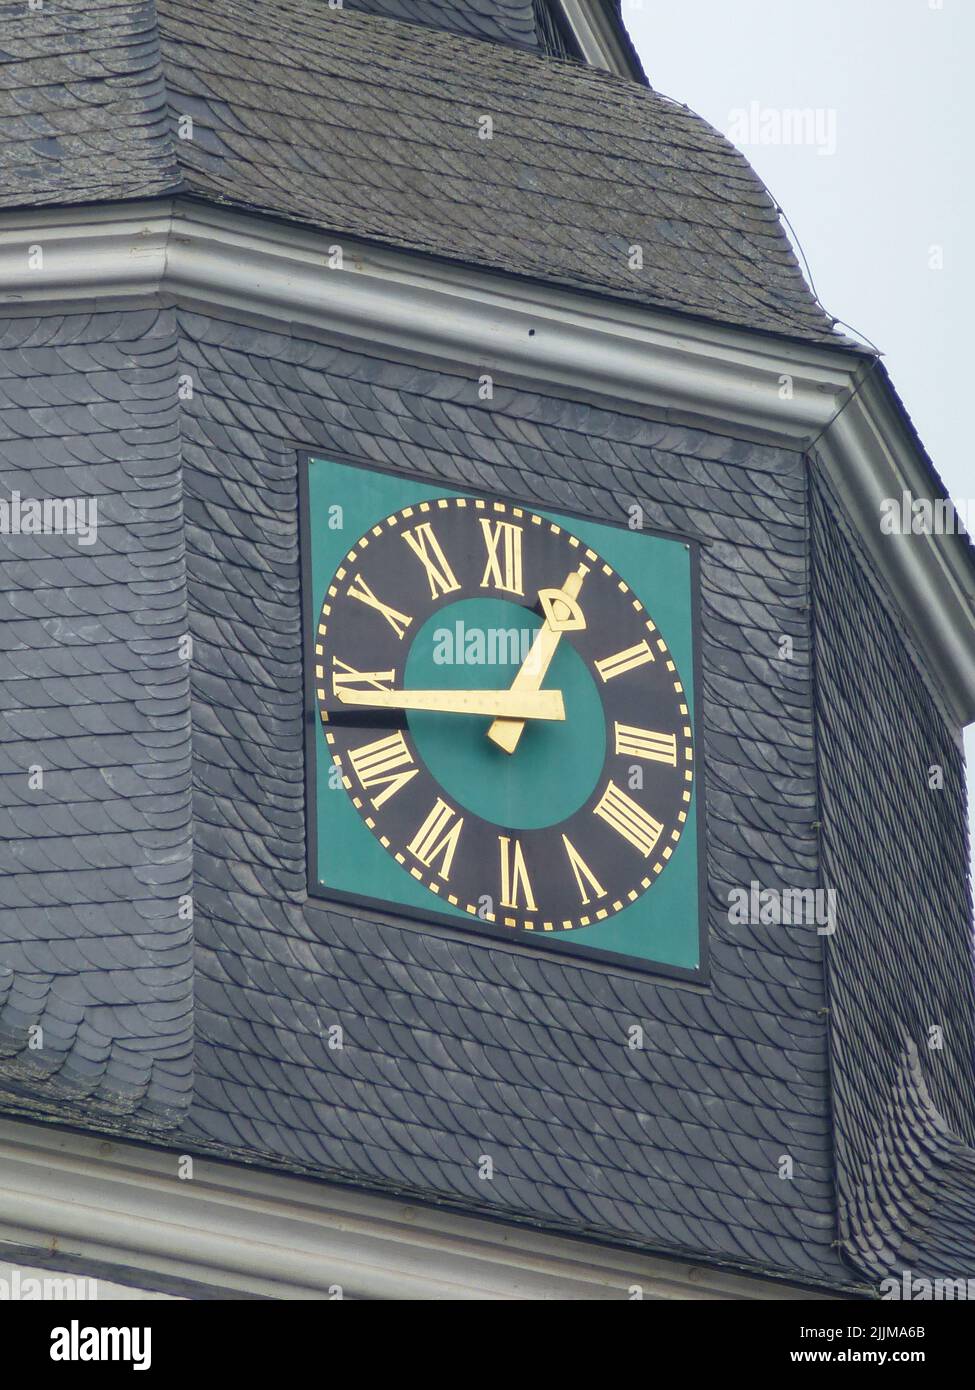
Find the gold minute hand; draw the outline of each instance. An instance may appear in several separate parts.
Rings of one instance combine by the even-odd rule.
[[[576,570],[569,573],[561,590],[555,589],[539,590],[539,599],[545,614],[545,621],[538,631],[529,652],[512,682],[511,692],[525,693],[539,689],[557,649],[562,632],[583,630],[587,623],[577,600],[588,566],[580,564]],[[509,754],[515,751],[525,727],[525,720],[517,715],[502,714],[495,718],[487,732],[489,738]]]
[[[374,708],[430,711],[485,716],[504,716],[522,721],[532,719],[562,721],[565,717],[562,693],[558,690],[535,691],[505,690],[420,690],[362,691],[343,688],[336,694],[342,703]]]

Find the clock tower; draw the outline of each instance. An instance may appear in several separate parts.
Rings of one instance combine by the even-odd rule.
[[[962,730],[975,716],[975,565],[967,536],[890,528],[890,498],[945,504],[944,488],[878,355],[841,334],[803,279],[768,191],[729,141],[649,85],[614,0],[251,0],[99,0],[62,0],[6,21],[0,213],[0,587],[5,728],[0,765],[0,1262],[27,1277],[69,1273],[148,1294],[296,1297],[863,1298],[941,1278],[975,1291],[975,1011]]]

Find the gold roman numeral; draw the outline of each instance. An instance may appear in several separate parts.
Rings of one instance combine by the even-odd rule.
[[[591,901],[587,889],[591,889],[596,897],[602,897],[606,895],[606,891],[576,850],[567,836],[563,834],[563,841],[576,881],[582,904],[587,904]]]
[[[416,775],[419,770],[414,764],[412,754],[406,743],[402,731],[361,746],[349,752],[349,757],[358,780],[365,790],[381,786],[384,790],[370,798],[373,806],[378,809]]]
[[[431,589],[431,598],[436,599],[442,594],[457,590],[460,586],[449,564],[437,539],[431,523],[425,521],[412,530],[406,530],[401,533],[403,538],[424,566]]]
[[[512,842],[509,837],[499,836],[501,879],[501,905],[510,908],[519,908],[519,895],[523,894],[525,910],[533,912],[537,910],[520,842],[515,840],[511,849]]]
[[[492,584],[497,588],[509,592],[523,595],[522,580],[522,546],[523,528],[512,523],[481,518],[480,523],[487,552],[487,563],[480,585],[482,589]]]
[[[393,628],[398,638],[402,639],[406,629],[412,621],[412,617],[403,614],[379,600],[361,575],[356,575],[348,589],[348,595],[360,601],[380,613]]]
[[[603,681],[605,682],[626,672],[654,660],[654,656],[646,640],[594,663]]]
[[[647,812],[610,780],[599,802],[594,808],[594,814],[600,817],[614,830],[634,846],[645,857],[649,856],[662,833],[663,825],[652,817]]]
[[[661,733],[615,722],[616,753],[664,763],[677,767],[677,739],[674,733]]]
[[[348,687],[363,687],[380,691],[392,689],[396,674],[396,670],[365,672],[361,672],[334,656],[332,677],[333,693],[338,697],[340,689]]]
[[[442,855],[442,862],[436,871],[443,880],[448,880],[453,858],[464,822],[462,817],[452,825],[456,812],[438,796],[432,809],[407,847],[414,856],[427,867],[434,867],[434,860]]]

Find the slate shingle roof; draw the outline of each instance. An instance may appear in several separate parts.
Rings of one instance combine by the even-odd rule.
[[[6,23],[4,44],[11,57],[0,77],[0,119],[6,120],[0,207],[127,198],[177,190],[325,229],[499,271],[818,342],[843,343],[803,279],[770,197],[741,154],[697,116],[636,82],[582,66],[370,15],[331,9],[321,0],[208,0],[205,24],[191,0],[64,0],[63,4]],[[193,139],[178,139],[178,118],[193,118]],[[493,138],[478,138],[480,116],[493,118]],[[642,247],[643,268],[630,269],[630,247]]]
[[[1,0],[0,21],[0,207],[77,203],[162,194],[179,180],[160,57],[153,0],[72,0],[31,11],[19,0]]]
[[[540,31],[533,0],[344,0],[343,8],[470,37],[545,51],[545,33]]]

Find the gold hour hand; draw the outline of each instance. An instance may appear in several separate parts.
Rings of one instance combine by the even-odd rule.
[[[531,647],[511,686],[511,692],[539,691],[564,631],[578,631],[585,628],[586,620],[577,601],[588,566],[580,564],[575,571],[570,572],[561,590],[547,589],[539,591],[539,598],[546,620],[539,629]],[[515,751],[525,727],[524,719],[518,715],[501,714],[492,721],[487,737],[509,754]]]
[[[512,718],[522,721],[529,719],[563,721],[565,717],[562,693],[558,690],[418,690],[360,691],[345,687],[335,693],[342,703],[375,708],[426,711]]]

